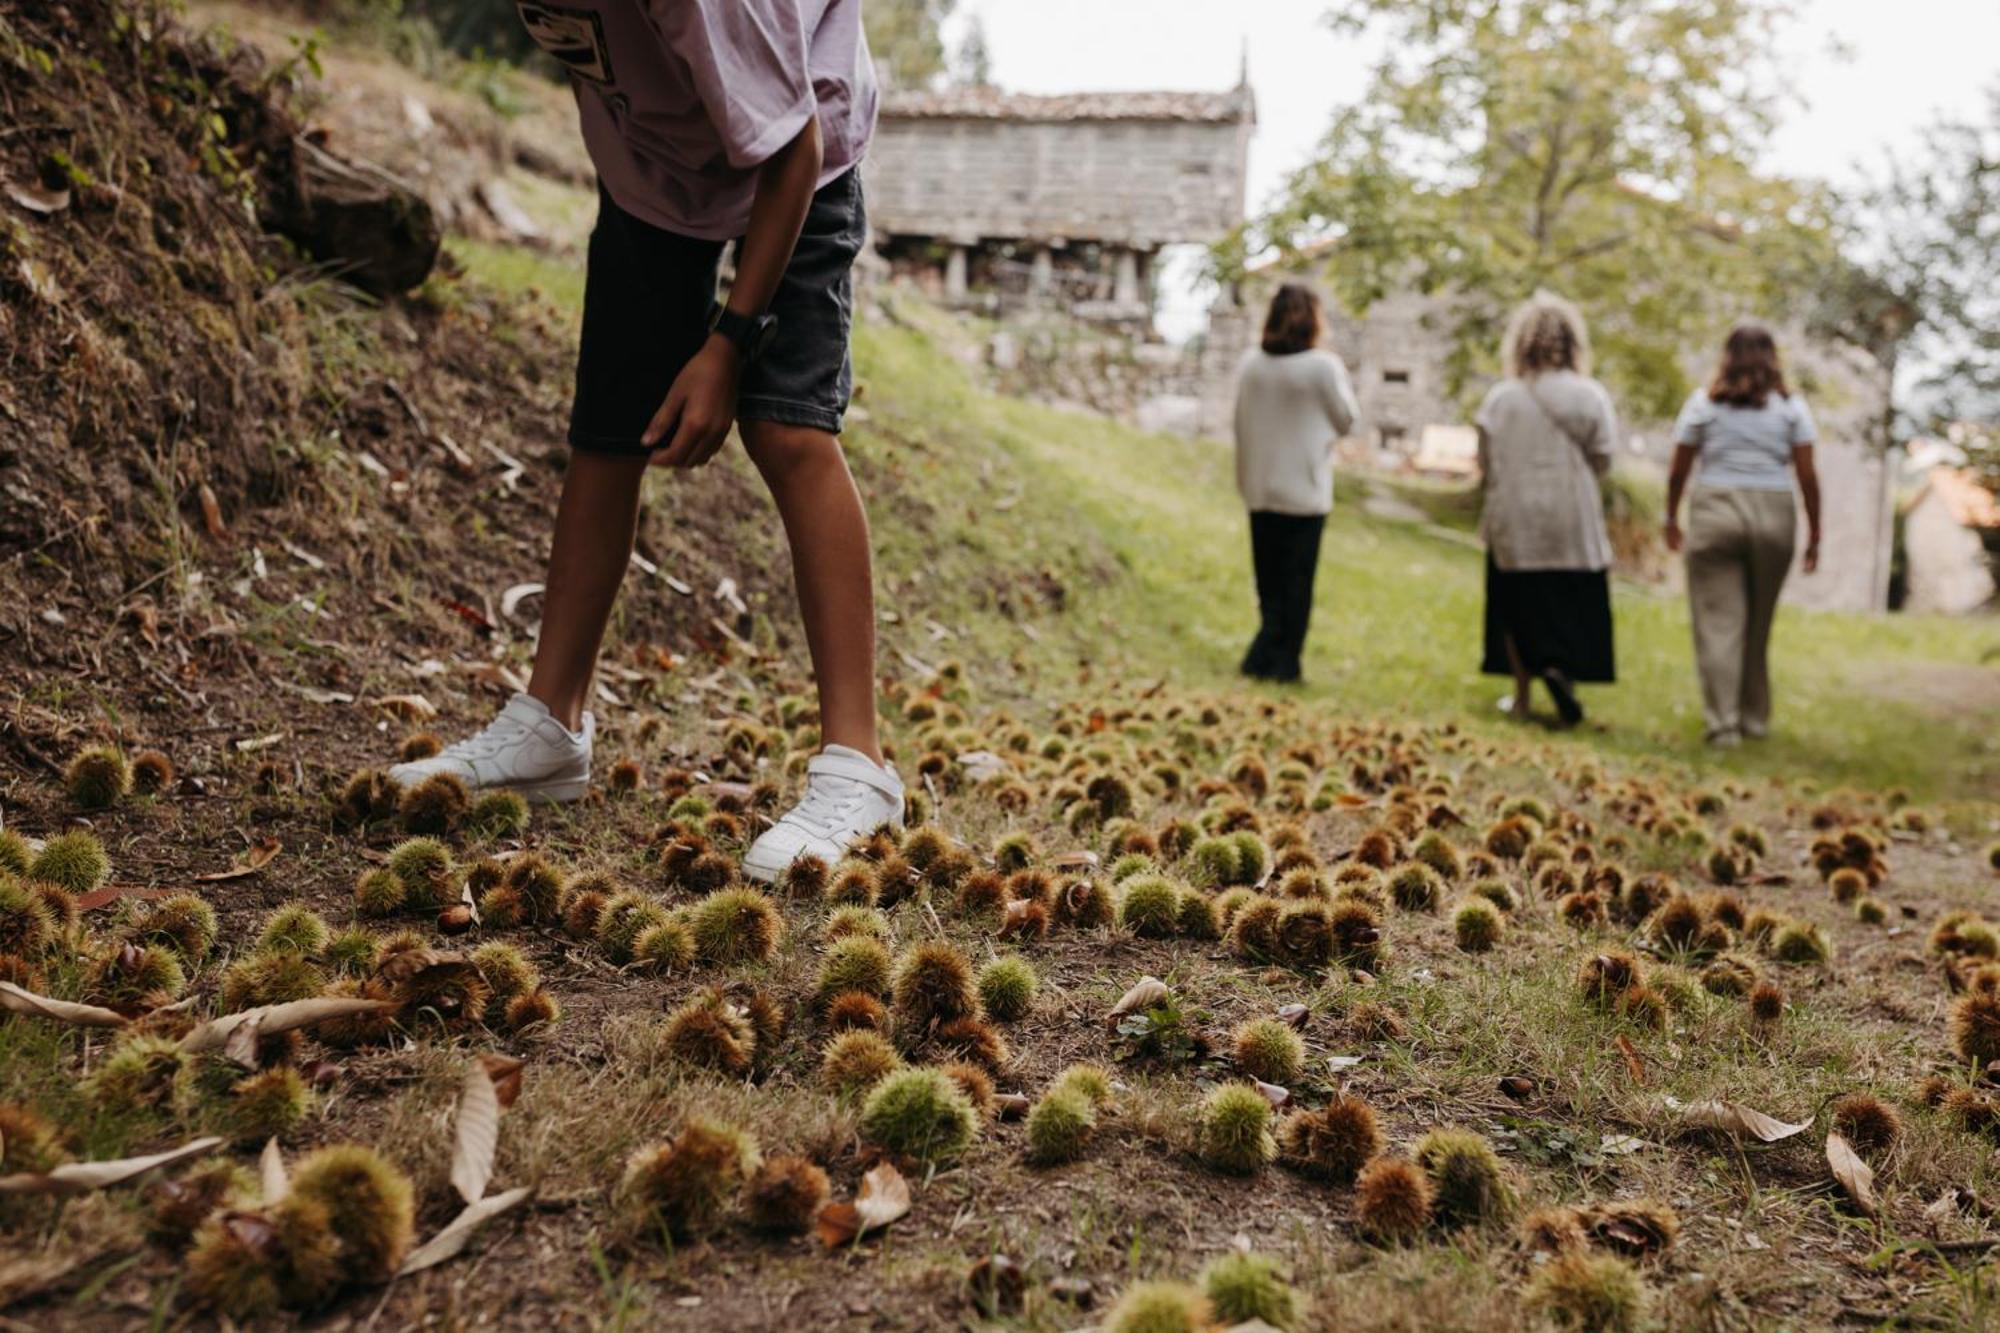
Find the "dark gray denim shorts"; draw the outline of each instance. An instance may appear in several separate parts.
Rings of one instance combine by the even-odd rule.
[[[643,222],[623,210],[600,188],[600,212],[588,246],[586,291],[569,440],[575,448],[604,452],[649,452],[639,439],[681,369],[705,342],[724,243],[685,237]],[[853,385],[849,346],[853,304],[851,268],[867,233],[859,169],[827,183],[815,194],[793,255],[770,307],[779,324],[763,355],[743,369],[736,416],[839,433]]]

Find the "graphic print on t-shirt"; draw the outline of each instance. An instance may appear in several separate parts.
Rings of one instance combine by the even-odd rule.
[[[516,7],[521,21],[531,37],[545,52],[560,62],[573,74],[599,84],[610,84],[613,78],[610,56],[601,18],[595,11],[545,3],[535,0],[517,0]]]

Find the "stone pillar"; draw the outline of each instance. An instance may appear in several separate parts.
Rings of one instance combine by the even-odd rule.
[[[945,265],[945,297],[948,302],[963,302],[968,296],[968,251],[966,245],[952,244],[949,248]]]
[[[1030,286],[1031,294],[1037,297],[1047,296],[1053,289],[1054,285],[1053,253],[1048,246],[1037,246],[1034,251],[1031,263]]]
[[[1120,248],[1114,251],[1114,277],[1113,300],[1122,307],[1141,304],[1143,300],[1142,292],[1139,282],[1137,257],[1135,252],[1128,248]]]

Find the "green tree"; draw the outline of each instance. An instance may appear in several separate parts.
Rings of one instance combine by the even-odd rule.
[[[1927,130],[1916,152],[1900,154],[1858,195],[1856,251],[1864,257],[1854,292],[1843,291],[1838,315],[1870,329],[1886,346],[1887,354],[1910,367],[1899,431],[1947,433],[1965,448],[1986,485],[2000,491],[2000,80],[1985,91],[1985,116],[1942,120]]]
[[[869,0],[864,8],[864,22],[869,45],[878,69],[885,80],[899,87],[922,87],[934,81],[946,71],[947,61],[942,28],[956,7],[957,0]]]
[[[1218,257],[1223,278],[1263,251],[1319,260],[1341,302],[1359,313],[1388,293],[1411,288],[1448,297],[1451,383],[1460,390],[1496,367],[1498,338],[1510,307],[1542,286],[1578,301],[1590,318],[1601,371],[1634,416],[1671,415],[1688,390],[1685,356],[1715,340],[1729,319],[1751,314],[1780,319],[1797,316],[1836,257],[1830,200],[1822,191],[1757,173],[1752,163],[1777,114],[1776,78],[1764,54],[1788,10],[1780,0],[1344,0],[1328,16],[1337,31],[1376,43],[1383,53],[1352,106],[1338,114],[1316,160],[1295,175],[1282,202]]]
[[[952,81],[957,85],[969,87],[988,87],[992,85],[991,58],[983,22],[975,13],[968,20],[953,57]]]

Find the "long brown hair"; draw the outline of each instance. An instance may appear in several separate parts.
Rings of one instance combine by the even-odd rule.
[[[1311,289],[1301,284],[1287,283],[1280,287],[1272,301],[1262,335],[1261,348],[1271,355],[1288,355],[1308,350],[1317,344],[1322,333],[1323,323],[1319,299]]]
[[[1772,391],[1787,399],[1790,395],[1775,340],[1769,329],[1759,323],[1744,323],[1735,327],[1727,337],[1719,367],[1707,391],[1710,401],[1719,404],[1757,408],[1764,407]]]

